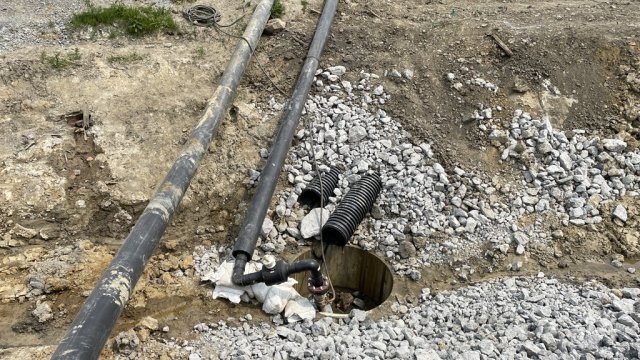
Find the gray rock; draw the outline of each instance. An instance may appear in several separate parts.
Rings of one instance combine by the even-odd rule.
[[[497,248],[501,253],[506,254],[508,253],[509,249],[509,244],[501,244],[497,246]]]
[[[413,243],[409,241],[401,241],[399,245],[398,250],[401,258],[406,259],[415,257],[417,252],[415,247]]]
[[[32,312],[32,315],[37,319],[39,323],[44,323],[52,319],[53,319],[54,315],[53,315],[51,307],[48,302],[42,302],[37,304],[35,308]]]
[[[141,328],[145,328],[152,331],[155,331],[159,329],[159,324],[158,320],[152,317],[148,316],[139,321],[140,322],[136,325]]]
[[[476,351],[464,351],[458,358],[458,359],[467,360],[480,360],[481,358],[480,352]]]
[[[640,288],[622,288],[621,291],[623,295],[623,297],[631,299],[640,299]]]
[[[345,74],[346,72],[346,67],[342,66],[333,66],[326,69],[332,74],[337,76],[341,76]]]
[[[429,349],[416,349],[415,352],[416,359],[425,360],[441,360],[441,358],[435,350]]]
[[[265,34],[270,35],[274,35],[281,32],[286,28],[286,24],[283,20],[279,19],[270,19],[265,26],[264,29]]]
[[[270,218],[266,217],[265,216],[261,229],[261,234],[263,238],[267,238],[267,237],[269,234],[274,228],[274,224],[272,220]]]
[[[573,161],[571,159],[570,155],[566,152],[562,152],[559,156],[560,165],[566,170],[568,171],[572,169],[573,165]]]
[[[116,337],[113,342],[115,351],[121,354],[126,355],[132,354],[136,350],[140,343],[140,341],[136,334],[134,330],[130,330],[119,333]]]
[[[542,353],[541,349],[537,346],[537,345],[530,341],[526,341],[522,346],[522,349],[530,356],[536,356]]]
[[[614,311],[619,312],[623,312],[628,314],[634,312],[634,301],[630,299],[616,299],[611,302],[611,307]]]
[[[525,233],[521,232],[518,231],[513,234],[513,238],[519,246],[520,245],[527,245],[529,242],[529,238]]]
[[[628,218],[627,210],[626,209],[623,205],[619,204],[615,208],[612,213],[613,217],[621,220],[624,222],[626,222]]]
[[[364,139],[367,135],[367,132],[365,128],[361,126],[353,126],[349,131],[349,142],[353,144],[357,143]]]
[[[398,79],[402,77],[402,74],[397,70],[394,69],[388,72],[387,73],[387,77],[391,78]]]
[[[603,141],[602,139],[602,144],[605,149],[611,152],[621,152],[625,150],[628,144],[624,141],[619,139],[604,139]]]
[[[632,327],[636,326],[637,323],[636,322],[632,317],[627,314],[623,314],[623,315],[618,317],[617,321],[622,324],[626,326]]]
[[[362,322],[366,320],[368,315],[367,314],[366,312],[361,310],[355,309],[353,309],[350,313],[349,315],[350,317],[351,318],[358,322]]]
[[[306,215],[300,223],[300,234],[304,239],[308,239],[316,236],[320,234],[320,230],[324,225],[327,221],[330,215],[329,210],[325,209],[318,208],[314,208]],[[320,224],[320,217],[322,217],[322,224]]]
[[[511,268],[513,271],[517,271],[521,270],[523,266],[523,262],[522,261],[518,261],[513,263],[512,262]]]
[[[404,71],[403,69],[402,75],[405,79],[410,80],[412,80],[414,76],[414,72],[413,71],[409,69],[405,69]]]
[[[496,348],[491,340],[481,340],[479,344],[479,349],[482,354],[489,356],[494,356],[495,354]]]
[[[38,235],[38,231],[28,228],[22,226],[18,224],[15,224],[12,231],[15,235],[21,238],[27,239],[31,239]]]

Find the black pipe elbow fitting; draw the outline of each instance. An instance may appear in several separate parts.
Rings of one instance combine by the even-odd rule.
[[[248,261],[247,254],[241,253],[236,255],[231,280],[235,285],[242,286],[247,286],[262,282],[262,274],[260,271],[248,274],[244,274],[245,268]]]

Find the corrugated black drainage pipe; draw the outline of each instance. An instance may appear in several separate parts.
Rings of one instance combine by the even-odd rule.
[[[331,167],[329,172],[321,173],[322,176],[316,175],[309,183],[299,196],[298,201],[300,204],[310,206],[311,208],[315,208],[321,206],[321,202],[327,204],[330,196],[332,196],[338,183],[340,171],[336,167]],[[321,184],[321,179],[322,181],[322,187]]]
[[[304,63],[296,83],[294,91],[284,110],[277,137],[271,149],[269,157],[261,173],[259,182],[247,210],[243,224],[239,231],[232,253],[235,258],[235,262],[232,279],[235,284],[242,284],[246,279],[244,273],[245,265],[251,258],[254,252],[261,227],[272,199],[285,160],[297,127],[319,64],[319,60],[326,42],[337,7],[338,0],[326,0]]]
[[[364,176],[357,182],[352,187],[331,215],[322,229],[323,238],[325,243],[342,246],[346,245],[360,223],[371,209],[380,192],[382,185],[380,178],[378,174],[370,174]]]
[[[228,64],[217,88],[207,105],[205,112],[184,146],[178,158],[173,164],[119,250],[101,276],[97,284],[78,312],[72,324],[54,353],[51,359],[97,359],[127,301],[128,301],[143,270],[169,224],[193,177],[234,96],[241,78],[269,17],[274,0],[262,0],[257,6]]]

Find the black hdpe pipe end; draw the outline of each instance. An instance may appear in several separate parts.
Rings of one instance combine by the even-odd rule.
[[[335,189],[338,183],[339,171],[336,167],[331,167],[329,172],[316,175],[301,193],[298,198],[298,202],[303,205],[306,205],[312,208],[316,208],[321,206],[321,204],[327,204],[330,196],[332,196]]]
[[[357,182],[353,186],[332,214],[322,229],[322,234],[324,241],[328,244],[332,244],[341,246],[345,246],[361,222],[372,207],[381,190],[382,185],[381,180],[378,174],[370,174],[364,176]]]

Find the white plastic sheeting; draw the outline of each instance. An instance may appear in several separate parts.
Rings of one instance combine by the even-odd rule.
[[[293,287],[298,282],[290,277],[287,282],[281,284],[270,286],[260,283],[249,286],[237,286],[231,282],[234,261],[226,261],[220,265],[217,269],[203,276],[202,280],[212,282],[216,285],[213,291],[213,299],[224,298],[234,303],[247,302],[252,298],[263,304],[262,310],[269,314],[278,314],[284,312],[284,316],[289,322],[293,322],[315,318],[316,310],[312,303],[306,298],[301,296]],[[255,272],[261,270],[261,265],[255,262],[251,262],[246,265],[245,274]]]

